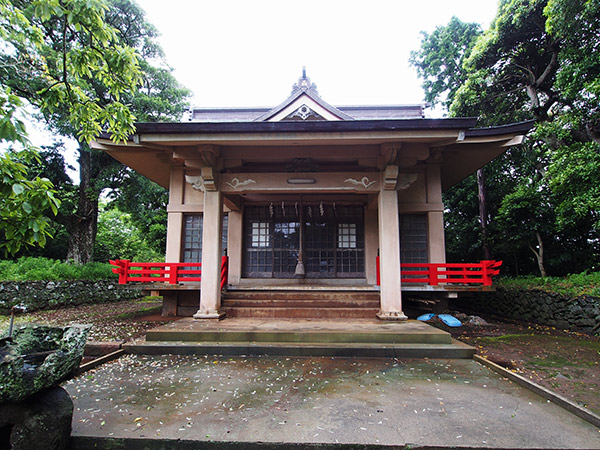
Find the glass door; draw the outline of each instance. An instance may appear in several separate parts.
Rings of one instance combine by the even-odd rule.
[[[362,205],[337,205],[333,203],[281,203],[262,206],[245,206],[244,239],[245,243],[243,272],[245,277],[268,278],[296,278],[296,268],[301,253],[307,278],[361,278],[365,276],[364,253],[364,213]],[[303,229],[299,230],[302,222]]]
[[[283,205],[276,206],[272,204],[267,206],[246,206],[245,211],[245,235],[244,276],[248,277],[269,278],[293,278],[298,259],[299,243],[299,216],[294,205],[289,206]]]
[[[342,205],[320,203],[305,205],[304,210],[304,249],[306,272],[306,276],[312,278],[361,278],[365,276],[364,259],[364,213],[362,205]]]

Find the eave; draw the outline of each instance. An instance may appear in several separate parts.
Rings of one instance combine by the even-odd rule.
[[[105,133],[93,144],[94,148],[106,151],[118,160],[163,186],[168,187],[170,167],[174,162],[171,156],[179,147],[193,147],[204,144],[254,148],[258,150],[267,146],[356,145],[375,145],[391,142],[406,142],[421,143],[442,149],[444,156],[442,166],[442,183],[445,190],[505,151],[511,146],[520,143],[521,139],[533,126],[533,121],[486,128],[474,128],[476,118],[451,118],[447,119],[420,119],[290,122],[148,123],[136,123],[136,134],[130,137],[127,143],[113,143]]]

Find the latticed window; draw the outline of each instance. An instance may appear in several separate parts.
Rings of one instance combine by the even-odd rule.
[[[400,230],[401,252],[401,263],[428,263],[428,231],[427,218],[426,214],[405,214],[400,216]]]
[[[339,223],[338,226],[338,248],[342,249],[343,248],[353,249],[356,248],[357,236],[357,229],[356,224],[352,223],[353,224]]]
[[[202,214],[197,214],[193,215],[185,215],[184,228],[183,262],[201,262],[202,254],[202,244],[203,222],[203,218]]]
[[[187,214],[184,216],[183,245],[183,252],[182,262],[202,262],[202,245],[203,223],[203,215],[201,214]],[[224,214],[223,219],[222,248],[224,253],[227,246],[228,214]]]

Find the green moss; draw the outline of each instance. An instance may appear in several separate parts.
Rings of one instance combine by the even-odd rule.
[[[478,341],[488,343],[501,343],[512,342],[519,339],[528,338],[534,336],[533,334],[506,334],[508,335],[494,336],[486,336],[477,338]]]
[[[153,303],[162,301],[162,296],[146,296],[137,300],[137,303]]]
[[[116,320],[121,320],[128,319],[143,315],[147,315],[160,312],[162,307],[159,305],[157,306],[149,307],[123,313],[113,316],[110,318]]]
[[[535,358],[529,361],[528,360],[528,365],[536,367],[550,367],[554,368],[561,367],[571,366],[575,365],[570,361],[562,356],[552,354],[542,358]]]

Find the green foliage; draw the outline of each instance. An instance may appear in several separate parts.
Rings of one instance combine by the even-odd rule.
[[[150,246],[148,238],[133,222],[130,214],[124,213],[118,209],[101,207],[98,224],[98,231],[96,242],[95,257],[100,261],[107,261],[110,259],[128,259],[134,261],[164,261],[164,251],[157,251]]]
[[[0,260],[0,281],[45,281],[68,280],[101,280],[114,279],[115,275],[112,273],[111,266],[107,263],[91,263],[83,265],[77,265],[40,257],[24,257],[15,261],[9,260]]]
[[[45,214],[48,209],[56,214],[60,203],[55,196],[55,191],[52,184],[48,179],[37,176],[32,178],[27,177],[27,164],[33,161],[39,161],[39,157],[36,152],[30,149],[26,149],[19,152],[10,151],[0,156],[0,249],[7,255],[16,253],[25,245],[37,245],[44,246],[48,236],[50,236],[49,220]]]
[[[112,192],[111,197],[115,199],[108,204],[108,208],[116,208],[130,215],[131,224],[143,232],[143,240],[156,254],[164,255],[166,244],[167,218],[168,191],[162,187],[135,172],[131,171],[117,190]]]
[[[121,100],[123,94],[137,88],[141,81],[139,58],[134,49],[122,43],[118,30],[105,21],[107,5],[100,0],[43,0],[22,3],[16,0],[0,0],[0,35],[4,44],[0,52],[0,83],[5,91],[10,88],[49,115],[57,114],[76,131],[79,138],[88,142],[97,136],[104,126],[115,140],[125,140],[134,130],[133,125],[134,117],[130,110]],[[97,93],[91,89],[92,80],[106,92],[110,102],[100,102]]]
[[[127,168],[106,154],[90,149],[88,143],[104,129],[116,140],[123,140],[134,132],[133,121],[178,121],[187,104],[190,92],[179,84],[165,63],[162,50],[156,41],[159,32],[146,20],[144,11],[132,0],[37,0],[29,3],[16,0],[0,0],[0,33],[5,45],[0,50],[0,135],[15,141],[27,135],[17,113],[25,99],[40,109],[41,115],[55,132],[79,140],[80,183],[78,187],[68,182],[65,163],[57,155],[62,149],[56,146],[45,150],[42,161],[36,168],[59,187],[62,204],[53,226],[58,236],[69,236],[68,247],[64,252],[70,259],[80,262],[92,261],[96,225],[98,198],[103,191],[112,189],[116,197],[133,175]],[[165,237],[160,237],[163,219],[162,217],[149,225],[159,248]],[[53,255],[61,253],[55,249]]]
[[[500,0],[496,17],[490,28],[478,37],[475,43],[461,42],[462,52],[453,52],[461,58],[460,88],[444,91],[448,77],[443,71],[419,74],[435,79],[425,97],[434,92],[449,92],[450,114],[454,116],[478,116],[480,125],[494,125],[534,118],[536,129],[520,150],[513,150],[485,167],[488,211],[486,241],[496,259],[505,259],[504,270],[519,273],[534,272],[536,257],[541,272],[546,265],[550,273],[561,274],[569,271],[596,270],[600,261],[600,72],[600,3],[586,0]],[[476,183],[473,179],[464,181],[445,194],[448,252],[449,260],[473,258],[482,247],[484,235],[479,234]],[[448,57],[448,47],[424,42],[420,54],[423,61],[438,61]],[[451,21],[444,29],[449,30],[457,24]]]
[[[445,107],[448,108],[455,96],[457,90],[466,79],[466,72],[462,66],[463,60],[469,56],[477,37],[482,33],[478,23],[465,23],[453,16],[447,26],[439,26],[430,34],[422,32],[421,50],[411,52],[410,64],[416,67],[418,75],[424,80],[422,86],[425,92],[425,100],[434,105],[442,101]],[[440,99],[445,97],[444,102]]]
[[[577,274],[571,274],[564,277],[536,277],[532,276],[512,277],[500,277],[495,285],[502,287],[524,290],[542,290],[547,292],[551,292],[570,297],[578,297],[583,295],[600,296],[600,272],[596,272],[588,273],[585,272]]]

